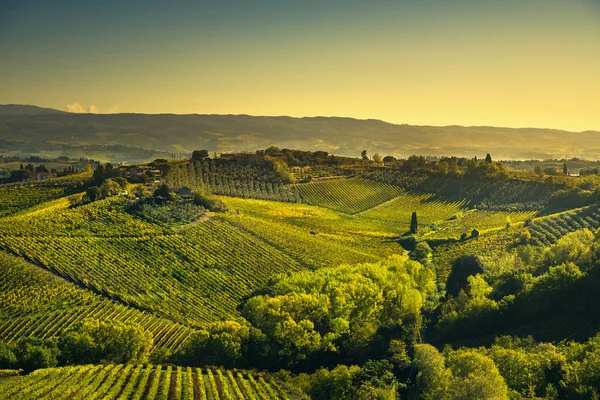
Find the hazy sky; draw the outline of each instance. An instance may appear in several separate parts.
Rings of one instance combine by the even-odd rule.
[[[161,113],[203,113],[306,116],[331,115],[381,119],[397,123],[440,125],[486,125],[520,127],[549,127],[573,130],[600,129],[600,0],[315,0],[105,1],[10,1],[0,0],[0,103],[33,104],[60,109],[126,112]]]

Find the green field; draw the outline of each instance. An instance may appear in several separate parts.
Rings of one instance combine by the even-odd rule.
[[[177,366],[120,364],[109,364],[105,365],[86,365],[44,369],[38,370],[24,377],[16,377],[0,380],[0,399],[15,400],[28,400],[32,399],[49,400],[73,399],[90,400],[102,399],[135,400],[145,399],[184,400],[203,399],[207,400],[278,399],[290,399],[289,395],[282,385],[266,374],[249,372],[238,370],[225,370],[213,368],[194,368]]]

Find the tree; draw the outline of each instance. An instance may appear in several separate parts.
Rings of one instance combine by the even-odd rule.
[[[396,158],[392,156],[388,155],[383,158],[383,162],[386,163],[391,163],[397,160],[396,159]]]
[[[31,372],[37,369],[55,367],[57,364],[58,349],[55,341],[42,339],[33,337],[28,337],[19,341],[16,346],[14,352],[17,359],[17,366],[23,369],[27,373]]]
[[[115,321],[104,322],[93,319],[87,319],[77,324],[61,337],[58,344],[61,352],[61,361],[65,364],[78,364],[97,363],[105,361],[115,363],[142,363],[146,361],[153,344],[152,334],[144,330],[139,325],[132,323],[123,323]]]
[[[116,181],[113,179],[106,179],[102,184],[99,189],[100,189],[100,198],[102,199],[113,196],[117,195],[121,192],[122,188],[120,184]]]
[[[189,339],[183,352],[183,358],[193,365],[220,365],[228,368],[239,367],[243,367],[245,363],[244,354],[250,335],[250,331],[249,327],[234,321],[223,321],[210,324],[196,333]]]
[[[534,173],[540,177],[542,177],[544,176],[544,172],[542,168],[540,166],[536,166],[533,171],[534,171]]]
[[[475,227],[471,232],[471,237],[475,239],[479,238],[480,234],[479,229],[478,231]]]
[[[410,225],[410,233],[413,234],[417,234],[418,228],[418,224],[417,215],[416,211],[412,213]]]
[[[465,288],[468,282],[468,278],[469,276],[484,272],[482,263],[478,256],[472,255],[462,255],[453,262],[451,271],[447,279],[446,288],[448,295],[453,296],[457,296],[461,290]]]
[[[449,385],[451,378],[451,372],[445,367],[445,359],[436,348],[428,344],[417,344],[414,346],[415,354],[414,359],[415,365],[419,372],[416,377],[418,390],[421,398],[425,400],[438,400],[449,399]]]
[[[361,152],[361,156],[362,160],[368,160],[367,152],[368,151],[364,150]]]
[[[379,164],[383,161],[382,160],[381,156],[377,153],[376,152],[373,156],[373,161]]]
[[[100,199],[100,192],[101,194],[100,188],[96,186],[91,186],[93,187],[89,187],[86,191],[86,195],[88,199],[88,200],[92,202]]]
[[[170,191],[168,185],[164,184],[162,184],[159,188],[154,191],[154,196],[155,198],[168,199],[170,195]]]
[[[485,158],[485,163],[492,163],[492,159],[490,154],[488,153]]]
[[[426,241],[421,241],[415,246],[414,250],[410,253],[411,258],[425,265],[429,264],[432,252],[431,248]]]
[[[204,150],[194,150],[192,153],[191,159],[194,161],[201,161],[209,157],[209,153],[208,150],[202,149]]]
[[[14,353],[14,347],[4,342],[0,342],[0,369],[12,369],[16,367],[17,361],[16,355]]]
[[[450,387],[450,393],[453,399],[480,399],[499,400],[504,399],[508,400],[508,388],[504,379],[500,374],[492,359],[471,349],[460,349],[450,353],[447,357],[447,362],[453,378]]]
[[[563,173],[564,175],[568,175],[568,170],[566,162],[564,163],[563,164]]]

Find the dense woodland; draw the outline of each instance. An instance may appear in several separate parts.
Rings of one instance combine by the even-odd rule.
[[[562,169],[515,170],[491,159],[444,157],[433,159],[417,156],[401,159],[364,152],[357,158],[272,147],[260,152],[213,155],[203,149],[182,160],[159,159],[140,166],[97,164],[94,170],[73,171],[41,181],[25,179],[0,186],[0,398],[221,399],[597,399],[600,394],[600,247],[600,178],[593,171],[570,177],[566,160]]]

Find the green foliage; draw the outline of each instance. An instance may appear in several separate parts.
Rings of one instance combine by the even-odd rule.
[[[17,365],[17,358],[14,352],[14,347],[4,342],[0,342],[0,369],[14,369]]]
[[[522,339],[508,336],[496,338],[494,344],[489,348],[483,348],[479,350],[491,358],[506,381],[509,388],[524,397],[547,397],[547,386],[558,387],[562,374],[561,370],[565,364],[566,358],[556,347],[548,343],[538,344],[531,337]]]
[[[162,224],[183,224],[193,222],[205,214],[205,207],[189,199],[177,198],[166,200],[162,200],[155,198],[148,198],[138,200],[128,208],[128,212],[155,223]]]
[[[184,361],[191,365],[201,366],[202,365],[220,365],[228,368],[244,366],[245,362],[245,349],[250,336],[250,330],[248,326],[232,321],[225,321],[223,322],[214,322],[199,330],[189,338],[182,352],[182,357]]]
[[[391,370],[391,364],[386,361],[377,361],[369,360],[363,367],[339,365],[331,370],[323,368],[310,375],[303,374],[297,378],[294,383],[302,388],[313,400],[326,400],[330,399],[349,400],[361,400],[374,399],[389,400],[396,399],[398,395],[398,383]]]
[[[413,218],[412,214],[417,212],[419,229],[423,234],[436,229],[431,225],[439,224],[455,215],[459,214],[466,204],[462,201],[448,202],[433,198],[432,194],[416,194],[403,192],[393,199],[374,208],[365,211],[358,215],[366,219],[365,224],[373,224],[373,220],[386,222],[386,228],[397,233],[402,233],[409,232]]]
[[[126,237],[53,237],[50,251],[47,238],[0,236],[0,247],[11,250],[30,259],[61,276],[75,280],[86,287],[109,296],[114,296],[129,305],[172,318],[179,322],[197,325],[203,322],[238,318],[236,308],[240,301],[277,274],[302,268],[295,260],[252,235],[219,218],[214,217],[209,220],[189,227],[179,232],[165,235]]]
[[[65,193],[65,187],[49,187],[31,184],[24,185],[0,185],[0,217],[12,214],[42,203],[49,200],[57,198]]]
[[[414,235],[415,234],[417,234],[418,228],[417,212],[413,212],[411,216],[410,229],[410,233]]]
[[[218,198],[212,198],[204,196],[198,194],[194,196],[193,203],[196,205],[201,206],[206,209],[210,211],[217,212],[223,212],[227,211],[227,208],[223,201]]]
[[[417,388],[420,398],[433,400],[456,399],[508,399],[508,389],[505,381],[491,358],[470,349],[460,349],[455,351],[447,350],[443,356],[433,347],[426,344],[417,344],[415,348],[415,364],[419,371],[417,377]]]
[[[192,152],[191,159],[194,161],[201,161],[207,158],[208,158],[209,154],[208,150],[202,149],[204,150],[195,150]]]
[[[170,186],[187,186],[199,193],[209,193],[235,197],[263,199],[297,203],[302,202],[295,188],[289,185],[290,177],[284,162],[280,160],[263,160],[259,156],[256,162],[248,165],[241,165],[232,161],[211,159],[200,162],[180,163],[172,165],[166,173],[165,182]]]
[[[85,319],[61,335],[58,345],[61,352],[61,361],[65,364],[81,364],[105,362],[120,363],[142,363],[146,361],[153,345],[152,335],[137,324],[125,323],[114,321],[100,321],[93,319]]]
[[[55,340],[48,340],[32,337],[28,337],[18,341],[14,349],[14,351],[17,361],[17,367],[27,373],[31,372],[37,369],[57,366],[57,359],[59,351]]]
[[[433,272],[418,263],[397,256],[376,264],[343,265],[335,268],[323,268],[314,272],[297,273],[278,282],[270,288],[269,294],[256,296],[246,302],[242,313],[253,325],[267,335],[283,362],[291,365],[323,352],[348,354],[360,358],[367,350],[381,327],[400,327],[416,335],[421,325],[421,312],[428,297],[433,296],[435,291]]]
[[[446,289],[449,296],[457,296],[462,289],[466,286],[468,277],[476,274],[483,273],[483,265],[479,257],[472,255],[464,255],[459,257],[453,262],[451,271],[446,282]]]

